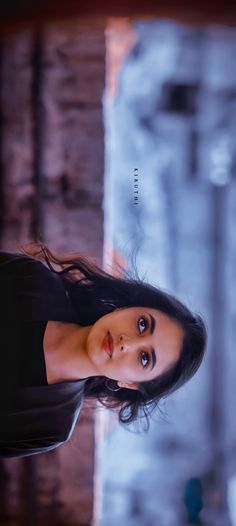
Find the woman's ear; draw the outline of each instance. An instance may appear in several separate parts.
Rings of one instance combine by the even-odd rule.
[[[131,383],[119,381],[117,381],[117,385],[122,388],[132,389],[134,390],[138,390],[139,388],[137,383]]]

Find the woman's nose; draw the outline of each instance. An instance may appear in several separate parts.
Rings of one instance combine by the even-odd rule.
[[[132,340],[131,338],[123,337],[121,334],[120,339],[120,348],[121,352],[125,352],[131,348],[132,346]]]
[[[133,349],[138,345],[142,344],[141,343],[138,339],[134,337],[135,338],[130,337],[130,338],[125,337],[125,339],[121,334],[120,339],[120,348],[121,352],[125,352]],[[144,342],[145,341],[141,342],[144,343]]]

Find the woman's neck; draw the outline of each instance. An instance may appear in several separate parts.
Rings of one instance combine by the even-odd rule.
[[[83,327],[73,323],[53,321],[49,321],[46,327],[43,340],[43,344],[45,359],[47,379],[49,384],[67,381],[80,380],[95,375],[93,368],[86,351],[86,342],[91,326]]]

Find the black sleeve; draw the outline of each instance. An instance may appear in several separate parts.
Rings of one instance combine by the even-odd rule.
[[[13,458],[18,457],[25,457],[34,455],[48,452],[58,447],[64,443],[63,441],[55,441],[54,443],[52,439],[42,439],[40,440],[36,440],[34,441],[30,440],[14,443],[9,443],[3,444],[5,443],[0,442],[0,459]]]
[[[3,250],[0,250],[0,274],[6,276],[16,276],[20,277],[27,276],[33,276],[39,269],[45,273],[52,272],[46,265],[46,264],[27,255],[21,253],[15,252],[11,252]]]
[[[77,322],[77,317],[70,300],[64,283],[59,274],[47,267],[46,263],[40,261],[25,255],[3,251],[0,251],[0,281],[4,280],[8,281],[9,287],[16,299],[17,304],[14,310],[19,319],[26,320],[47,320],[66,321]],[[11,295],[4,300],[8,303],[8,310],[10,310],[13,302],[10,299]]]
[[[46,266],[43,262],[22,254],[9,252],[0,250],[0,279],[7,282],[5,283],[9,285],[9,290],[14,292],[14,296],[9,295],[9,297],[17,297],[21,295],[25,292],[30,294],[43,288],[46,292],[50,290],[49,286],[51,282],[53,283],[58,276]]]

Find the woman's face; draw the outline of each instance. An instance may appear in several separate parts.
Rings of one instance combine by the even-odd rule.
[[[86,343],[86,350],[89,358],[98,375],[106,376],[108,378],[116,380],[119,386],[137,389],[139,382],[152,380],[168,370],[170,366],[175,364],[181,353],[184,331],[178,323],[159,310],[147,307],[131,307],[118,309],[103,316],[91,326]],[[111,352],[106,345],[109,333],[112,339]]]

